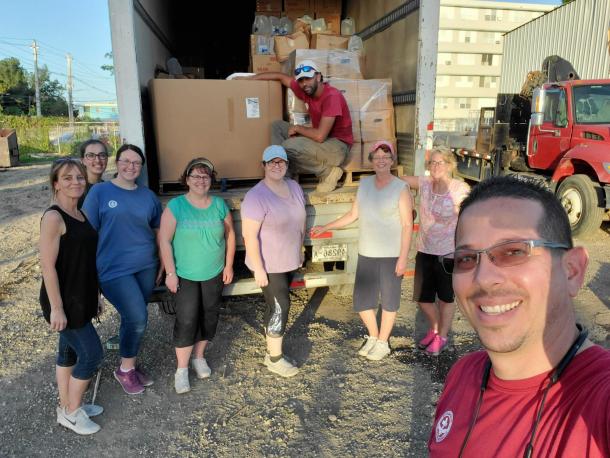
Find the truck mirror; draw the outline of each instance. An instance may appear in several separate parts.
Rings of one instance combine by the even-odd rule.
[[[532,113],[531,116],[530,120],[530,124],[533,126],[540,126],[543,124],[544,120],[544,113]]]
[[[544,113],[545,104],[546,98],[546,91],[541,88],[536,88],[533,92],[532,98],[531,111],[532,114],[537,113]]]

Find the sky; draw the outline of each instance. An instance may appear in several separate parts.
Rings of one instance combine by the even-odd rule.
[[[0,29],[0,59],[15,57],[19,59],[26,70],[33,71],[34,63],[32,40],[36,38],[39,49],[39,67],[46,64],[51,73],[51,79],[56,79],[65,87],[67,71],[66,54],[70,53],[73,58],[73,98],[75,103],[91,101],[112,101],[116,100],[114,77],[108,72],[100,69],[101,65],[112,64],[111,59],[104,58],[104,54],[111,51],[111,41],[107,0],[2,0],[2,25]]]

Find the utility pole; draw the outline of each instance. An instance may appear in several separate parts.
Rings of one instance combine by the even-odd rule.
[[[66,55],[67,63],[67,85],[66,85],[68,96],[68,106],[69,114],[68,112],[70,126],[72,127],[74,122],[73,113],[72,91],[73,87],[72,76],[72,57],[69,53]]]
[[[41,117],[40,89],[39,86],[38,62],[38,47],[35,40],[33,40],[32,48],[34,53],[34,66],[35,88],[36,114],[37,117]]]

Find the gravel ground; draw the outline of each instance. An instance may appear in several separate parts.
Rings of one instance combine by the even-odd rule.
[[[426,456],[426,444],[436,401],[448,369],[459,356],[479,346],[466,321],[456,315],[452,347],[438,358],[430,358],[415,349],[414,337],[424,333],[423,320],[410,300],[412,280],[404,281],[403,299],[392,341],[393,355],[380,362],[370,362],[355,355],[365,332],[351,308],[350,298],[336,297],[324,289],[294,292],[285,352],[301,367],[301,373],[292,379],[277,379],[263,367],[264,345],[262,330],[263,299],[259,296],[241,296],[225,301],[217,335],[207,357],[214,374],[203,382],[191,375],[192,392],[177,396],[173,389],[174,356],[171,341],[173,317],[164,313],[158,303],[149,305],[149,325],[140,360],[156,381],[143,395],[128,397],[111,376],[119,360],[116,351],[107,350],[96,401],[107,409],[97,420],[103,429],[91,437],[80,437],[55,423],[56,390],[54,380],[54,355],[57,339],[41,316],[38,295],[41,277],[36,254],[39,218],[48,203],[47,164],[21,167],[0,172],[0,412],[0,456],[232,456]],[[591,329],[592,339],[610,348],[610,227],[606,224],[595,239],[586,243],[592,258],[586,284],[576,303],[579,320]],[[103,342],[117,333],[119,317],[110,306],[97,327]]]

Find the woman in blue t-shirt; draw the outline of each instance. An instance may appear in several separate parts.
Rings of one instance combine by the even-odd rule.
[[[147,301],[153,289],[158,272],[159,262],[157,252],[156,235],[160,222],[162,207],[154,193],[147,188],[136,183],[145,162],[144,154],[138,146],[126,144],[118,149],[116,154],[117,176],[110,181],[98,184],[89,191],[82,208],[99,235],[97,254],[97,267],[100,284],[103,294],[113,305],[121,316],[120,337],[121,364],[113,374],[127,394],[138,394],[153,383],[152,379],[136,365],[136,359],[147,324]]]
[[[175,389],[178,394],[189,392],[188,361],[194,351],[192,365],[199,379],[210,377],[211,371],[204,356],[206,346],[216,333],[223,285],[231,283],[233,276],[233,262],[235,251],[235,235],[231,214],[223,199],[208,194],[214,178],[214,167],[210,161],[204,158],[197,158],[190,161],[182,175],[182,183],[188,187],[188,193],[170,200],[162,215],[159,236],[159,247],[166,274],[166,285],[171,292],[176,294],[176,318],[174,330],[174,341],[177,360],[177,370],[175,374]]]

